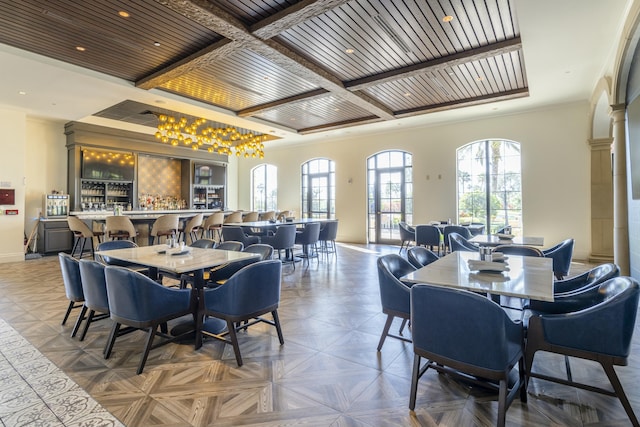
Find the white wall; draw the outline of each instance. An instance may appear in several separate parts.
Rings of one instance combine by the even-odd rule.
[[[25,187],[26,121],[26,116],[23,112],[0,108],[0,129],[3,129],[3,134],[0,140],[0,149],[2,154],[0,158],[0,187],[5,188],[13,188],[15,192],[15,205],[1,205],[0,209],[3,213],[0,217],[0,233],[2,237],[0,241],[0,263],[7,262],[24,261],[24,226]],[[19,215],[4,215],[5,209],[18,209]]]
[[[270,148],[267,143],[264,160],[241,159],[238,163],[238,199],[240,208],[250,209],[250,169],[259,163],[269,163],[278,167],[278,209],[293,209],[300,213],[300,165],[312,158],[325,157],[336,161],[336,216],[340,221],[338,240],[345,242],[366,242],[366,159],[377,152],[390,149],[406,150],[414,155],[414,224],[456,216],[455,169],[456,148],[473,141],[490,138],[510,139],[521,143],[523,183],[523,225],[525,234],[545,237],[545,246],[549,246],[569,237],[575,238],[574,259],[586,259],[590,252],[590,154],[588,144],[588,107],[587,102],[558,106],[546,110],[438,126],[408,129],[365,137],[333,139],[306,145]]]

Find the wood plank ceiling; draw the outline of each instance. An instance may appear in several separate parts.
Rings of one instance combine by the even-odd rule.
[[[513,0],[138,0],[134,1],[90,0],[79,3],[73,0],[0,0],[0,42],[127,80],[144,89],[156,88],[223,108],[241,117],[253,117],[306,133],[527,96],[528,88],[522,48]]]

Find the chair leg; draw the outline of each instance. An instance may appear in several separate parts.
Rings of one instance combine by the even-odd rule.
[[[95,314],[95,310],[90,310],[82,332],[80,337],[79,340],[82,341],[84,340],[90,325],[93,320]]]
[[[414,360],[413,364],[411,384],[410,391],[410,397],[409,408],[412,412],[415,408],[416,399],[417,393],[417,386],[420,375],[419,373],[420,369],[420,363],[421,357],[414,353]]]
[[[380,340],[378,344],[377,351],[380,351],[388,334],[388,332],[392,323],[394,316],[388,314],[382,334]]]
[[[507,405],[508,383],[507,379],[502,379],[499,384],[498,412],[497,427],[505,427]]]
[[[74,237],[74,244],[72,248],[71,255],[73,257],[80,241],[80,238],[78,237]]]
[[[408,321],[408,319],[403,319],[400,327],[398,332],[400,336],[401,335]]]
[[[149,329],[147,341],[144,352],[141,358],[138,368],[136,372],[138,375],[142,373],[148,357],[150,351],[152,347],[153,340],[156,334],[157,328],[158,325],[152,325]]]
[[[119,324],[121,323],[114,323],[111,330],[108,340],[103,353],[105,359],[108,359],[110,356],[121,325]]]
[[[275,311],[272,311],[272,314],[274,321],[280,344],[282,345],[284,344],[284,340],[277,310],[273,310]]]
[[[242,366],[243,364],[242,358],[240,352],[236,331],[233,322],[227,319],[227,326],[231,343],[233,347],[238,367]]]
[[[79,329],[81,324],[85,317],[87,311],[87,307],[83,304],[81,311],[76,321],[73,329],[71,335],[72,338],[75,337]]]
[[[76,306],[74,301],[70,301],[65,315],[61,324],[61,325],[65,325],[66,321],[67,321],[72,309],[79,307],[80,306]]]
[[[616,373],[612,364],[606,363],[601,362],[604,370],[614,390],[616,396],[618,397],[622,404],[633,426],[640,426],[640,424],[633,410]]]

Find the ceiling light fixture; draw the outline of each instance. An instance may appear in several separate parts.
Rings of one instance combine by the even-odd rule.
[[[161,43],[157,41],[156,41],[152,44],[155,44],[153,45],[157,47],[161,46]]]
[[[190,146],[194,150],[205,149],[211,153],[217,152],[218,154],[231,155],[234,151],[237,157],[254,158],[264,158],[264,142],[268,136],[251,132],[243,132],[232,126],[220,127],[207,126],[207,119],[199,118],[190,123],[188,119],[184,117],[179,118],[163,114],[157,114],[158,124],[155,137],[161,141],[175,146],[182,145]]]
[[[78,51],[79,51],[83,52],[86,51],[86,48],[82,46],[77,46],[74,48]]]
[[[453,16],[449,15],[442,17],[443,22],[447,22],[447,23],[452,21],[454,19]]]
[[[19,91],[18,94],[21,95],[26,95],[26,92],[24,91]]]
[[[349,54],[353,54],[355,52],[353,48],[347,48],[346,50],[345,48],[345,53]]]
[[[125,18],[129,18],[130,16],[131,15],[127,12],[122,10],[118,12],[118,15],[121,17]]]

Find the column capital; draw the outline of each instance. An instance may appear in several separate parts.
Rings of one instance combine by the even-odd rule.
[[[611,150],[614,139],[612,136],[607,138],[602,138],[588,139],[588,143],[592,151],[605,151]]]
[[[620,119],[624,118],[624,114],[626,111],[626,104],[622,103],[618,104],[616,104],[610,105],[608,113],[611,116],[615,119]]]

